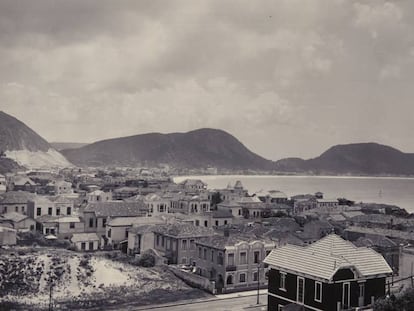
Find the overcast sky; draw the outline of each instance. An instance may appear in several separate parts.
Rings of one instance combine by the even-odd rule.
[[[102,139],[151,132],[180,132],[205,127],[225,129],[255,152],[272,160],[288,156],[315,157],[333,144],[373,141],[391,145],[407,152],[414,152],[414,0],[392,2],[335,0],[317,1],[293,0],[247,1],[172,1],[36,0],[0,0],[0,109],[20,119],[49,141],[90,142]]]

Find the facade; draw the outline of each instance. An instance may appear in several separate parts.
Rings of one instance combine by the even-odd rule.
[[[316,202],[317,208],[337,208],[339,204],[339,201],[336,199],[316,199]]]
[[[99,249],[99,244],[100,240],[96,233],[76,233],[78,234],[73,234],[73,235],[70,240],[77,250],[82,251],[95,251]]]
[[[14,212],[10,212],[0,216],[0,220],[2,219],[10,221],[13,225],[13,228],[20,232],[33,231],[35,230],[35,226],[36,224],[35,220],[34,220],[26,215],[21,214],[21,213]]]
[[[62,180],[56,180],[58,181],[54,181],[47,185],[52,189],[52,192],[56,195],[65,194],[69,194],[73,192],[72,189],[72,183]]]
[[[105,192],[101,190],[96,190],[92,192],[86,194],[86,199],[88,203],[99,202],[104,202],[111,201],[112,199],[112,192]]]
[[[365,307],[371,305],[373,301],[385,295],[386,278],[392,274],[392,270],[382,256],[371,249],[363,247],[359,248],[335,234],[332,234],[311,245],[303,247],[288,245],[273,250],[266,258],[264,262],[269,265],[268,310],[273,311],[283,310],[284,306],[291,304],[295,304],[306,310],[352,310],[359,307]]]
[[[194,264],[197,255],[196,242],[199,238],[210,236],[215,234],[214,230],[210,228],[207,228],[186,223],[175,223],[171,224],[160,225],[155,228],[154,233],[154,249],[167,258],[170,264]]]
[[[0,201],[0,214],[12,212],[16,212],[24,215],[28,214],[27,213],[28,200],[33,200],[36,196],[35,194],[23,191],[8,191],[8,192],[1,194]]]
[[[207,184],[202,181],[203,180],[195,179],[187,179],[178,184],[183,189],[187,191],[194,192],[195,190],[195,192],[208,189],[207,188]]]
[[[198,271],[200,275],[207,278],[211,281],[215,282],[216,288],[219,293],[224,292],[240,291],[257,288],[258,286],[263,287],[267,286],[266,274],[267,270],[262,263],[267,254],[275,247],[275,243],[267,239],[259,239],[252,235],[248,236],[220,236],[216,235],[199,239],[196,243],[197,252],[196,265]]]
[[[148,250],[153,249],[155,244],[154,233],[155,225],[140,225],[138,226],[134,226],[128,229],[128,240],[127,253],[133,256],[137,254],[141,254]]]
[[[38,225],[38,230],[42,232],[42,234],[47,235],[51,234],[56,236],[61,239],[67,239],[71,238],[73,234],[79,233],[83,233],[85,228],[84,222],[79,217],[73,216],[55,216],[44,215],[35,219]]]
[[[154,215],[165,214],[170,212],[169,210],[171,205],[171,201],[157,194],[153,193],[146,195],[143,199],[143,200],[149,211],[149,215],[154,216]]]
[[[108,222],[112,219],[120,217],[146,217],[148,214],[148,210],[143,202],[139,201],[135,202],[109,201],[111,202],[88,203],[83,212],[83,216],[85,224],[85,232],[93,232],[98,233],[99,236],[106,236],[106,226]]]
[[[242,206],[239,204],[233,201],[224,201],[218,204],[217,205],[217,210],[225,210],[230,211],[230,212],[234,217],[239,218],[243,218],[243,213]]]

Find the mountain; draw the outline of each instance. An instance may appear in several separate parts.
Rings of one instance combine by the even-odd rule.
[[[0,151],[5,157],[12,160],[22,166],[29,168],[54,167],[56,166],[61,167],[70,166],[71,164],[57,151],[50,146],[48,142],[23,123],[15,118],[1,111],[0,112]]]
[[[408,153],[404,153],[394,148],[376,143],[360,143],[356,144],[337,145],[332,147],[316,158],[305,160],[298,158],[289,158],[280,160],[275,163],[276,170],[282,172],[310,173],[312,174],[343,175],[347,174],[362,175],[414,175],[414,154]]]
[[[75,149],[61,150],[67,159],[73,163],[82,166],[97,166],[114,165],[121,166],[148,165],[164,163],[177,167],[194,168],[204,168],[209,166],[227,169],[272,169],[273,162],[265,159],[252,152],[233,136],[221,130],[211,129],[200,129],[184,133],[174,133],[168,134],[152,133],[100,141]]]
[[[50,145],[55,149],[59,151],[66,149],[74,149],[82,147],[88,144],[86,143],[85,143],[67,142],[51,142]]]

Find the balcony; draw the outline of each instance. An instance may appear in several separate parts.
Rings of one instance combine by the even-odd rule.
[[[233,265],[227,265],[226,267],[226,271],[236,271],[237,270],[237,266]]]

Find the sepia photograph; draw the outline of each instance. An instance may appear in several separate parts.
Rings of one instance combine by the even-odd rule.
[[[414,1],[401,0],[0,0],[0,310],[163,311],[407,311],[414,309],[414,217]]]

